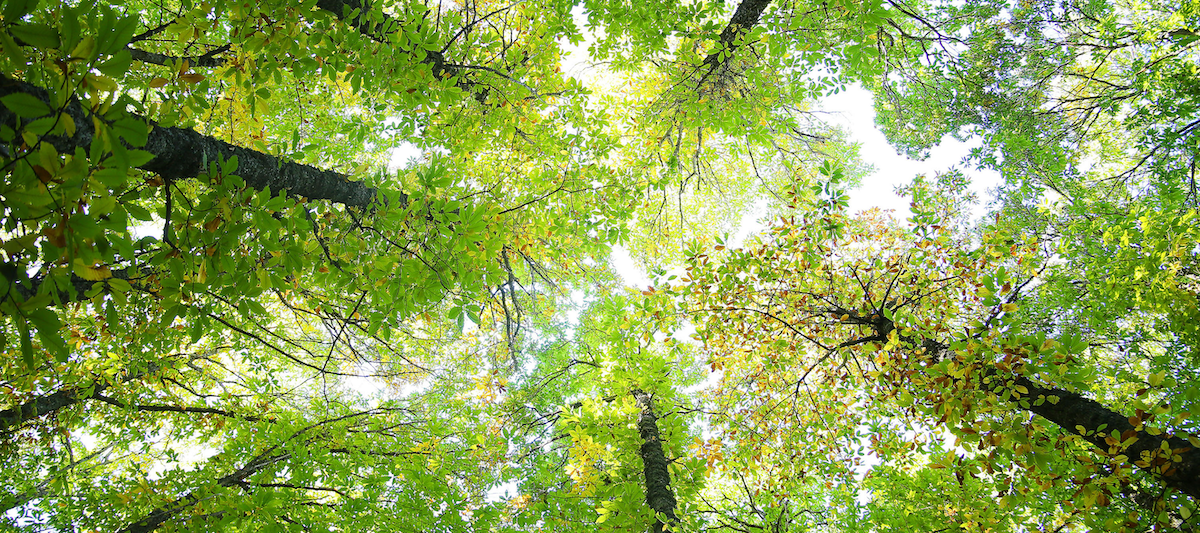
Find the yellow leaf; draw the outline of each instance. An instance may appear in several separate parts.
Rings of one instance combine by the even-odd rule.
[[[65,131],[67,135],[73,137],[76,131],[76,126],[73,118],[69,115],[63,112],[60,116],[60,120],[62,123]]]
[[[205,79],[203,75],[196,73],[191,73],[189,74],[184,74],[179,76],[180,79],[192,84],[196,84]]]
[[[97,267],[84,263],[82,259],[76,259],[73,265],[73,271],[79,277],[89,281],[100,281],[112,277],[109,267],[105,266]]]
[[[95,40],[93,36],[84,36],[72,51],[70,54],[70,58],[75,59],[91,59],[95,48]]]
[[[1151,373],[1148,377],[1148,381],[1150,385],[1156,387],[1160,385],[1163,381],[1167,372],[1161,371],[1156,373]]]
[[[112,92],[118,89],[116,82],[106,76],[101,75],[87,74],[85,77],[85,83],[101,92]]]
[[[1022,385],[1016,385],[1015,388],[1016,391],[1022,394],[1027,394],[1029,393],[1028,388]]]
[[[1006,312],[1014,312],[1018,310],[1019,306],[1014,303],[1003,304],[1002,310]]]

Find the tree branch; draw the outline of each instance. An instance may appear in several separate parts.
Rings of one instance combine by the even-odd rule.
[[[226,44],[204,54],[199,56],[177,57],[143,50],[131,47],[127,48],[131,53],[133,59],[144,63],[148,63],[166,66],[176,62],[187,61],[191,66],[210,67],[218,67],[224,65],[226,62],[225,58],[215,56],[231,49],[230,45]]]
[[[758,24],[762,14],[770,4],[772,0],[743,0],[738,6],[729,22],[720,35],[717,42],[717,47],[705,59],[703,64],[710,66],[704,77],[705,79],[714,72],[721,64],[720,54],[724,51],[727,62],[736,49],[736,41],[751,28]]]
[[[22,404],[0,411],[0,431],[10,431],[24,422],[34,419],[88,399],[106,390],[112,384],[98,380],[86,386],[63,389],[50,394],[37,397]],[[123,383],[139,379],[146,375],[156,373],[161,367],[155,363],[150,363],[145,370],[130,374],[119,381]]]

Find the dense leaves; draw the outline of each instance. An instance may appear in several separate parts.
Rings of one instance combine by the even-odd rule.
[[[1196,192],[1198,3],[940,1],[707,2],[366,2],[354,0],[77,3],[3,0],[0,13],[0,501],[3,528],[38,531],[639,531],[1156,531],[1193,529],[1200,496],[1200,351],[1200,198]],[[817,112],[817,99],[856,82],[875,91],[880,126],[898,149],[918,156],[948,135],[982,139],[962,168],[910,181],[911,213],[847,212],[854,186],[872,187],[869,161]],[[652,272],[651,286],[625,287],[610,265],[617,244]],[[998,170],[1004,181],[984,206],[968,191],[974,169]],[[767,212],[761,231],[742,242],[727,238],[752,208]]]

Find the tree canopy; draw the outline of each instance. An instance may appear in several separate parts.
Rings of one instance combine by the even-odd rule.
[[[1155,4],[1117,0],[864,0],[697,2],[331,0],[58,2],[2,0],[0,21],[0,528],[27,531],[794,531],[1192,531],[1200,517],[1200,224],[1195,164],[1200,152],[1200,1]],[[908,179],[909,213],[848,210],[848,195],[874,186],[870,159],[819,111],[819,99],[855,84],[874,93],[878,123],[896,149],[918,158],[948,136],[981,141],[956,169]],[[651,286],[628,287],[611,265],[618,245],[651,274]],[[1003,182],[982,201],[969,191],[973,174],[997,170]],[[730,240],[745,212],[767,213],[748,240]]]

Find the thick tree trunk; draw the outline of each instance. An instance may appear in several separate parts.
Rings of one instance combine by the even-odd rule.
[[[758,24],[762,14],[770,4],[772,0],[743,0],[738,6],[730,21],[719,36],[717,48],[705,58],[704,64],[709,66],[709,75],[722,63],[719,56],[723,50],[726,55],[725,61],[729,61],[736,47],[735,43],[738,38],[743,35],[751,28]]]
[[[269,190],[274,194],[283,193],[312,200],[327,200],[348,206],[369,207],[379,198],[376,189],[357,181],[351,181],[346,175],[296,163],[209,137],[187,128],[161,127],[146,118],[133,115],[135,119],[145,122],[151,127],[146,145],[138,148],[148,151],[155,157],[138,168],[159,174],[169,180],[195,177],[206,170],[205,163],[225,160],[236,156],[238,160],[237,174],[252,188]],[[73,153],[76,148],[89,149],[95,135],[91,113],[85,110],[77,98],[73,96],[62,110],[73,119],[76,128],[75,135],[49,136],[43,140],[50,143],[61,153]],[[31,95],[52,108],[47,92],[41,88],[25,82],[11,79],[0,72],[0,97],[20,93]],[[0,124],[17,130],[17,116],[5,107],[0,107]]]
[[[0,411],[0,432],[9,432],[23,423],[86,400],[106,390],[111,384],[101,381],[96,381],[85,387],[74,387],[58,391],[32,399],[20,405]],[[126,382],[142,378],[143,376],[157,372],[161,366],[157,364],[150,364],[146,370],[125,376],[120,382]]]
[[[149,533],[155,531],[166,523],[179,517],[181,513],[199,503],[201,498],[196,491],[192,491],[166,505],[156,508],[141,519],[122,528],[118,533]],[[216,486],[224,488],[228,488],[244,484],[248,477],[265,469],[269,466],[292,458],[290,453],[271,455],[265,453],[252,460],[240,469],[218,480]]]
[[[1011,383],[1010,391],[1022,386],[1029,392],[1019,393],[1022,400],[1016,403],[1019,408],[1040,416],[1069,432],[1080,435],[1104,454],[1112,457],[1125,456],[1124,462],[1161,480],[1165,484],[1200,502],[1200,452],[1185,439],[1164,434],[1155,435],[1145,430],[1138,418],[1128,416],[1075,392],[1053,387],[1045,387],[1021,375],[1006,375],[994,369],[985,369],[980,379],[983,388],[995,388],[997,381]],[[946,344],[930,339],[925,339],[919,343],[934,360],[940,360],[950,355]],[[894,325],[887,319],[879,318],[872,322],[864,320],[856,323],[873,326],[877,337],[885,338]],[[1125,448],[1120,445],[1131,438],[1136,439]],[[1038,405],[1039,396],[1048,399]],[[1049,401],[1050,397],[1058,397],[1057,403]],[[860,318],[855,314],[850,321]]]
[[[7,432],[25,422],[54,412],[60,409],[80,402],[90,397],[92,393],[100,392],[106,389],[108,384],[96,383],[90,388],[72,388],[58,391],[48,395],[41,396],[0,412],[0,431]]]
[[[1161,479],[1168,485],[1200,502],[1200,454],[1187,440],[1177,437],[1169,437],[1164,434],[1153,435],[1129,422],[1137,418],[1126,416],[1077,393],[1055,388],[1041,386],[1022,376],[1014,379],[1014,384],[1025,387],[1029,392],[1022,395],[1029,400],[1028,410],[1072,433],[1080,434],[1103,453],[1111,456],[1124,455],[1127,463]],[[1034,401],[1040,396],[1060,398],[1055,404],[1048,401],[1036,406]],[[1134,436],[1135,441],[1127,447],[1121,448],[1120,443]],[[1170,455],[1178,457],[1179,461],[1171,460]],[[1112,437],[1115,430],[1120,438]]]
[[[652,400],[648,394],[640,390],[634,390],[633,394],[641,410],[639,416],[637,426],[643,442],[640,452],[643,461],[647,504],[656,514],[655,521],[651,528],[653,533],[661,533],[666,525],[677,521],[675,510],[677,502],[670,485],[669,463],[663,450]],[[667,521],[663,521],[660,517],[665,517]]]

